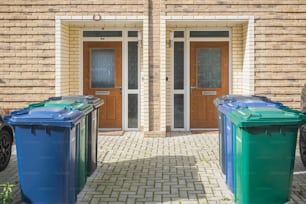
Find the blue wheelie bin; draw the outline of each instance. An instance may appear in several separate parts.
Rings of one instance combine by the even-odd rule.
[[[234,193],[234,188],[235,190],[234,183],[234,157],[235,145],[235,141],[233,133],[233,123],[228,119],[227,114],[237,109],[247,108],[254,107],[277,108],[287,108],[282,103],[276,102],[267,99],[261,100],[264,98],[252,97],[243,97],[245,98],[241,98],[236,101],[230,101],[226,103],[219,107],[219,111],[223,113],[224,117],[224,134],[225,152],[224,150],[225,156],[225,168],[226,182],[230,190]]]
[[[217,107],[218,111],[218,118],[219,138],[219,163],[223,174],[226,174],[225,162],[225,142],[224,131],[226,131],[226,124],[224,120],[225,115],[224,114],[224,113],[219,110],[219,107],[228,102],[232,101],[236,101],[240,99],[246,99],[251,98],[265,101],[269,101],[269,99],[263,96],[251,96],[233,95],[222,95],[224,96],[217,97],[214,101],[214,105]]]
[[[89,176],[94,172],[97,167],[97,147],[98,141],[97,141],[99,122],[99,109],[104,103],[105,102],[101,99],[93,96],[62,96],[58,97],[51,97],[48,99],[49,101],[66,100],[71,100],[77,102],[88,104],[93,106],[93,111],[88,114],[88,143],[87,141],[88,146],[87,151],[88,149],[88,154],[87,152],[88,157],[87,172],[88,176]]]
[[[77,110],[69,110],[62,108],[41,108],[24,109],[16,112],[9,118],[8,123],[13,126],[15,132],[17,156],[18,172],[20,181],[20,185],[23,201],[31,203],[75,203],[76,199],[76,147],[77,127],[82,119],[85,117],[83,113]]]
[[[218,97],[214,100],[214,105],[217,107],[218,111],[218,121],[219,135],[218,140],[219,138],[219,163],[223,174],[225,174],[226,173],[225,168],[225,153],[224,130],[224,114],[219,110],[219,106],[220,106],[229,101],[235,100],[237,97],[241,97],[238,95],[226,95]]]

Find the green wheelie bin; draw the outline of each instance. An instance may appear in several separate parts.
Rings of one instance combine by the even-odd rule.
[[[101,99],[97,97],[91,96],[86,96],[78,95],[76,96],[65,96],[51,97],[47,100],[49,101],[68,100],[70,100],[82,103],[89,104],[93,106],[93,111],[89,114],[88,123],[88,156],[87,175],[90,177],[97,167],[97,150],[98,138],[99,116],[99,108],[104,104],[104,100]]]
[[[44,103],[45,108],[46,107],[60,107],[69,109],[74,110],[78,110],[83,112],[85,116],[85,117],[80,123],[80,127],[76,130],[79,131],[79,137],[77,137],[77,193],[79,193],[83,188],[86,183],[87,179],[87,171],[88,149],[87,151],[88,146],[87,141],[88,143],[88,129],[89,113],[91,113],[93,109],[92,105],[77,102],[70,100],[59,100],[55,101],[48,101]]]
[[[234,143],[235,201],[238,204],[264,204],[277,203],[282,204],[288,201],[290,197],[296,146],[297,133],[299,126],[306,122],[306,118],[301,112],[288,109],[268,108],[248,108],[236,110],[228,114],[228,118],[234,125],[233,129]]]

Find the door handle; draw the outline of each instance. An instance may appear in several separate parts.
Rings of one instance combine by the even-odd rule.
[[[190,94],[192,94],[192,90],[197,87],[194,86],[190,86]]]
[[[120,94],[122,94],[122,86],[117,87],[115,87],[120,89]]]

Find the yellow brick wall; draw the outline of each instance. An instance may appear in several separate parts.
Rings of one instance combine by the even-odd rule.
[[[166,125],[167,131],[170,131],[171,126],[172,114],[171,116],[172,105],[173,95],[171,92],[173,80],[172,73],[172,57],[173,47],[170,47],[169,44],[170,32],[173,28],[168,26],[166,29],[166,43],[167,41],[166,48],[166,74],[168,78],[168,80],[166,84],[166,111],[167,109],[166,116]]]
[[[306,26],[305,14],[306,8],[306,1],[300,0],[283,1],[271,0],[265,0],[243,1],[239,0],[225,1],[220,2],[216,1],[206,0],[197,1],[193,0],[165,0],[165,13],[169,16],[255,16],[255,94],[267,96],[275,100],[280,101],[293,108],[300,109],[300,95],[302,87],[306,80],[306,69],[305,65],[306,61],[305,54],[306,44],[306,40],[305,36],[306,32],[305,26]]]
[[[81,84],[80,77],[81,73],[80,72],[80,63],[81,61],[80,56],[81,58],[80,52],[81,48],[80,41],[80,28],[78,27],[70,26],[69,28],[70,32],[69,41],[70,45],[69,46],[69,53],[70,71],[69,69],[70,75],[70,85],[69,94],[72,95],[79,95],[80,93],[80,82]]]
[[[306,70],[305,63],[306,35],[305,22],[306,1],[300,0],[281,1],[273,0],[259,0],[249,1],[234,0],[230,1],[192,0],[165,0],[153,1],[137,0],[114,0],[110,2],[106,0],[92,0],[88,1],[78,0],[55,0],[51,1],[39,0],[32,1],[20,0],[1,0],[0,5],[1,18],[0,41],[0,58],[1,62],[0,75],[0,107],[12,109],[21,108],[29,103],[43,100],[55,94],[55,16],[91,16],[98,13],[103,16],[147,16],[152,20],[149,20],[149,45],[150,51],[149,55],[150,83],[150,129],[155,130],[160,127],[159,120],[160,97],[159,93],[160,87],[159,62],[159,15],[166,16],[250,16],[255,16],[255,94],[264,95],[280,101],[293,108],[299,108],[301,88],[305,82]],[[62,93],[68,93],[77,94],[79,90],[79,61],[78,53],[71,52],[71,48],[78,49],[77,32],[73,27],[63,25],[61,31],[63,35],[62,54],[61,87]],[[246,25],[233,28],[233,40],[237,42],[233,47],[233,76],[233,93],[241,92],[242,69],[241,65],[244,56],[240,54],[240,49],[244,49],[246,34]],[[167,113],[167,124],[169,124],[169,113]],[[167,108],[169,105],[169,96],[167,96]],[[165,84],[168,90],[170,81]],[[65,39],[67,33],[69,33],[69,39]],[[67,54],[67,46],[69,46],[69,51]],[[167,61],[167,71],[169,66]]]
[[[1,21],[0,38],[0,58],[1,62],[0,75],[0,108],[17,109],[25,106],[31,103],[43,100],[55,95],[55,22],[56,16],[92,16],[95,14],[99,14],[103,16],[142,16],[147,15],[147,10],[146,1],[132,0],[112,0],[111,3],[107,0],[94,0],[86,1],[76,0],[72,1],[68,0],[55,0],[51,1],[39,0],[32,1],[22,0],[0,0],[0,17]],[[80,62],[73,60],[69,60],[69,55],[77,55],[67,51],[67,46],[79,46],[73,42],[75,39],[60,39],[64,42],[63,46],[61,62],[62,63],[60,80],[61,86],[60,91],[64,94],[68,93],[75,94],[79,92],[79,78],[74,71]],[[74,36],[76,31],[67,29],[64,25],[62,29],[63,38],[67,37],[67,33],[71,32]],[[77,69],[79,75],[79,66]]]
[[[232,74],[232,82],[231,87],[232,85],[232,91],[231,89],[232,94],[243,94],[243,83],[242,85],[243,77],[243,73],[242,75],[243,69],[243,64],[244,48],[243,50],[244,45],[243,38],[244,40],[245,36],[243,36],[243,29],[242,31],[243,24],[239,25],[236,25],[231,28],[232,33],[231,44],[232,66],[231,64]]]
[[[69,52],[70,48],[69,39],[70,35],[69,30],[69,25],[62,23],[61,28],[61,51],[60,49],[61,55],[61,61],[60,80],[60,86],[62,95],[67,95],[69,94],[70,76],[70,72],[69,74],[70,67]]]

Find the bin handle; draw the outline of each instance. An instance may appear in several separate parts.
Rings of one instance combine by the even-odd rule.
[[[280,127],[280,134],[284,136],[286,135],[284,128]]]

